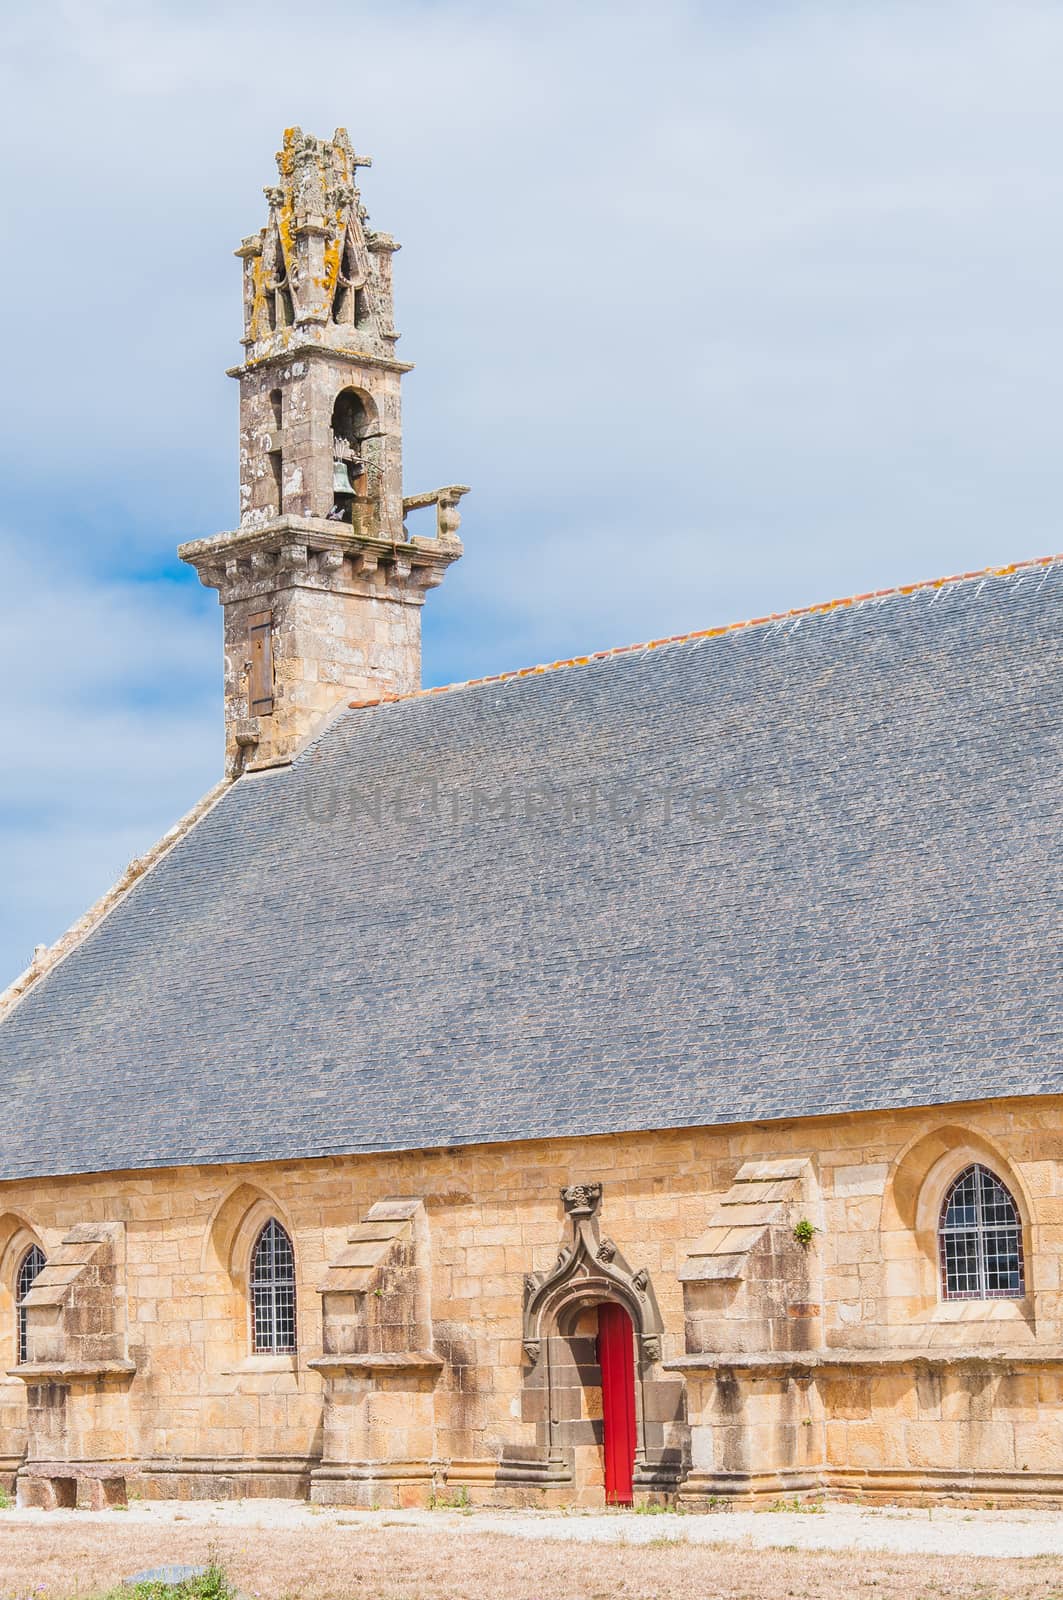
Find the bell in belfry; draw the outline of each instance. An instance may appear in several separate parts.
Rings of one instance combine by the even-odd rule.
[[[334,495],[349,495],[353,492],[352,487],[349,464],[345,461],[340,459],[334,459],[333,488]]]

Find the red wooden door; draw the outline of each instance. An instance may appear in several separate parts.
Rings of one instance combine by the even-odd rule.
[[[633,1339],[632,1323],[625,1309],[615,1303],[602,1303],[598,1309],[598,1359],[601,1371],[603,1410],[606,1502],[617,1505],[631,1505],[636,1434]]]

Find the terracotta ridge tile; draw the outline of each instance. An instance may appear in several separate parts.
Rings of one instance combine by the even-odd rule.
[[[388,692],[369,699],[348,701],[348,709],[363,709],[394,702],[418,699],[492,683],[504,683],[640,651],[653,650],[664,646],[720,637],[745,630],[795,618],[825,614],[842,607],[849,607],[870,601],[900,596],[995,576],[1010,576],[1016,573],[1050,567],[1063,561],[1063,553],[926,580],[838,598],[705,629],[621,646],[472,679],[419,689],[403,694]]]

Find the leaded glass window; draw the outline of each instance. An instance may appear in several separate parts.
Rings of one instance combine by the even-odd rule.
[[[18,1330],[18,1360],[20,1364],[28,1360],[27,1334],[27,1316],[24,1301],[34,1281],[46,1264],[46,1258],[39,1246],[33,1245],[24,1255],[19,1267],[16,1282],[16,1299]]]
[[[952,1183],[943,1202],[939,1231],[939,1246],[943,1297],[948,1300],[966,1299],[1017,1298],[1025,1294],[1021,1220],[1014,1200],[1007,1187],[984,1166],[976,1163],[963,1171]]]
[[[275,1219],[271,1219],[260,1232],[253,1251],[250,1276],[253,1346],[255,1353],[272,1353],[293,1352],[296,1346],[295,1295],[295,1264],[292,1243],[285,1230]]]

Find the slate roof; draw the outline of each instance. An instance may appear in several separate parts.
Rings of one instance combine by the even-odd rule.
[[[238,1161],[736,1122],[1063,1091],[1060,841],[1063,561],[1054,560],[541,672],[344,712],[290,767],[241,779],[0,1023],[0,1177]]]

